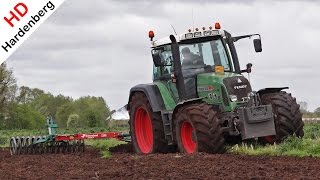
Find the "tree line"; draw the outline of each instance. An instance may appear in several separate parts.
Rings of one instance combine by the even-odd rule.
[[[59,126],[63,128],[68,127],[76,128],[91,127],[100,127],[107,126],[108,122],[106,120],[111,114],[110,110],[105,101],[102,97],[96,97],[88,96],[77,99],[61,95],[54,95],[37,88],[32,88],[24,86],[18,87],[17,83],[12,71],[6,67],[4,62],[0,67],[0,129],[34,129],[43,128],[46,122],[46,117],[49,115],[55,119]],[[304,117],[320,117],[320,107],[316,108],[313,112],[307,110],[308,102],[298,102],[300,105],[300,109],[304,115]]]
[[[308,108],[308,103],[304,101],[299,102],[298,103],[300,106],[300,110],[303,114],[303,117],[308,118],[320,118],[320,107],[317,108],[313,111],[309,111]]]
[[[54,95],[37,88],[32,88],[24,86],[18,87],[17,83],[12,71],[6,67],[4,62],[0,67],[0,129],[34,129],[43,128],[46,122],[46,117],[50,115],[55,119],[59,126],[63,128],[70,127],[74,128],[77,127],[99,127],[107,125],[106,119],[110,116],[110,110],[105,101],[102,97],[87,96],[76,99],[62,95]]]

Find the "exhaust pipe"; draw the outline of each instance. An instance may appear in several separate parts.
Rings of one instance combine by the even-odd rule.
[[[181,64],[180,55],[179,46],[174,35],[170,35],[170,39],[172,43],[171,47],[173,59],[174,71],[174,75],[176,79],[176,85],[179,96],[180,101],[182,101],[186,100],[186,92],[185,88],[184,79],[182,72],[182,68]]]

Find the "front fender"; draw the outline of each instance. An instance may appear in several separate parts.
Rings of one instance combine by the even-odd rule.
[[[279,92],[285,89],[289,89],[289,87],[271,87],[273,88],[269,88],[259,89],[261,90],[257,91],[257,95],[258,93],[260,97],[264,94],[275,93]]]
[[[175,108],[173,112],[173,118],[176,112],[177,112],[179,108],[187,104],[198,102],[202,102],[203,97],[199,98],[194,98],[179,102]]]

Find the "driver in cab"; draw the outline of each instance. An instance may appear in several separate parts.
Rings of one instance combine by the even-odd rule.
[[[181,52],[183,57],[182,66],[183,70],[184,69],[199,68],[199,66],[204,66],[204,64],[202,60],[201,56],[195,54],[191,52],[189,48],[188,47],[184,47],[186,48],[183,48]]]

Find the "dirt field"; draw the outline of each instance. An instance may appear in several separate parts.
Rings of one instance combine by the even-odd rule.
[[[0,150],[0,179],[280,179],[320,179],[320,159],[308,157],[304,158],[284,157],[258,157],[228,154],[218,155],[201,154],[189,156],[178,154],[157,154],[146,156],[138,156],[129,152],[122,148],[118,148],[109,159],[100,158],[99,151],[92,149],[88,149],[84,154],[56,154],[28,155],[10,156],[7,150]]]

